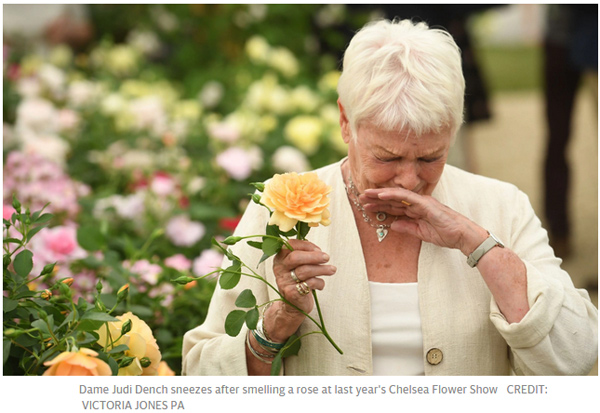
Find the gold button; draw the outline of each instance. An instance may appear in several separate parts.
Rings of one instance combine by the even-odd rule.
[[[427,353],[426,358],[428,363],[432,365],[436,365],[440,363],[441,362],[443,358],[443,354],[441,350],[436,348],[431,348]]]

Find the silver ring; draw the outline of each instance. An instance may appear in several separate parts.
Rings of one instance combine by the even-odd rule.
[[[296,288],[299,294],[302,295],[306,295],[310,292],[310,288],[308,286],[305,282],[301,282],[303,283],[298,283],[296,284]]]
[[[290,275],[291,277],[296,283],[300,283],[301,281],[296,275],[294,270],[291,270]]]

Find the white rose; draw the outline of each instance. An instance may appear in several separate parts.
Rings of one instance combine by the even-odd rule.
[[[276,150],[272,157],[272,164],[277,172],[296,172],[298,173],[307,171],[310,169],[310,165],[305,155],[299,150],[290,146],[282,146]]]

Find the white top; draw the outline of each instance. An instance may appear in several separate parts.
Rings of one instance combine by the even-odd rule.
[[[419,311],[417,283],[382,283],[369,281],[371,296],[373,375],[424,375],[423,338],[421,328],[421,319]]]

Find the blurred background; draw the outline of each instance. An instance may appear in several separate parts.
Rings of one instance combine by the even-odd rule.
[[[245,5],[3,5],[3,160],[4,218],[11,217],[13,194],[33,211],[51,202],[47,209],[55,215],[52,224],[31,240],[35,272],[51,261],[59,263],[51,277],[73,277],[78,296],[91,301],[98,281],[103,283],[102,296],[109,306],[117,288],[129,282],[131,294],[121,310],[133,312],[149,324],[171,369],[180,373],[182,334],[202,322],[215,282],[207,279],[181,286],[169,281],[182,275],[204,275],[220,264],[221,254],[211,247],[211,238],[230,235],[248,201],[249,183],[264,180],[278,172],[305,171],[339,160],[346,152],[339,132],[336,87],[344,48],[354,32],[372,18],[411,18],[448,29],[463,51],[463,65],[467,84],[466,121],[448,162],[473,172],[511,182],[528,194],[575,286],[588,290],[597,306],[598,240],[598,156],[597,5],[579,5]],[[30,288],[42,288],[51,280],[37,279]]]

